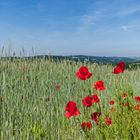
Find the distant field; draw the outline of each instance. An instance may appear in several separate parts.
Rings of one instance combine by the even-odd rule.
[[[99,65],[95,63],[83,62],[76,62],[67,60],[55,61],[51,59],[32,59],[26,60],[22,59],[14,60],[0,60],[0,136],[1,140],[114,140],[140,140],[140,108],[134,107],[140,105],[134,99],[135,96],[140,96],[140,69],[130,70],[132,71],[126,70],[121,74],[112,74],[113,66],[109,65]],[[79,116],[74,116],[68,119],[63,115],[66,113],[65,108],[69,101],[73,101],[76,102],[78,108],[81,113]],[[82,101],[83,98],[88,95],[93,95],[95,92],[100,98],[100,104],[94,104],[90,107],[83,106]],[[92,77],[84,81],[77,78],[76,75],[77,70],[83,65],[88,67],[90,72],[92,73]],[[102,91],[96,91],[93,86],[94,83],[99,80],[105,81],[104,82],[106,90]],[[92,119],[90,114],[99,110],[101,113],[98,126]],[[85,131],[81,128],[81,123],[91,121],[93,127],[89,130]],[[110,126],[106,126],[105,119],[107,115],[112,119],[112,123]],[[109,104],[110,100],[114,100],[116,104],[112,105]],[[126,93],[126,98],[121,97],[123,93]],[[111,111],[112,107],[116,109]]]

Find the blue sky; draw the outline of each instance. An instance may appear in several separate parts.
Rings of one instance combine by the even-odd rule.
[[[12,51],[16,51],[17,54],[23,46],[27,55],[32,54],[32,46],[34,49],[36,54],[47,54],[49,53],[55,55],[72,55],[77,54],[107,56],[140,56],[140,0],[0,0],[0,49],[3,46],[7,47],[10,46]]]

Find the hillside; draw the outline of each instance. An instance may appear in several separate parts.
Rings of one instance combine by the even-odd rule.
[[[92,56],[80,55],[64,56],[47,55],[46,55],[39,55],[35,56],[32,56],[24,57],[24,59],[35,59],[33,58],[39,59],[43,59],[41,58],[47,59],[62,60],[67,60],[82,61],[82,62],[84,61],[88,61],[93,63],[104,64],[115,64],[119,62],[120,61],[125,61],[125,63],[130,64],[136,64],[138,63],[139,65],[140,61],[140,58],[136,57],[135,58],[129,57],[114,57],[98,56]],[[18,56],[14,57],[1,57],[2,60],[5,59],[3,60],[8,59],[12,60],[15,59],[20,59],[20,57],[16,57]]]

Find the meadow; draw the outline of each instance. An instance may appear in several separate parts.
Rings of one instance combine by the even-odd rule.
[[[131,70],[125,69],[123,73],[117,74],[112,73],[114,66],[110,65],[99,65],[95,63],[83,62],[76,62],[67,60],[59,61],[55,61],[52,59],[31,59],[27,60],[21,57],[21,59],[9,60],[0,60],[0,139],[3,140],[114,140],[140,140],[140,101],[135,99],[135,97],[140,96],[140,69]],[[66,117],[66,106],[69,101],[74,101],[80,113],[79,115],[71,116],[70,118]],[[81,66],[86,66],[92,74],[92,76],[86,80],[82,80],[77,77],[76,73]],[[85,106],[82,101],[87,95],[91,96],[96,93],[100,99],[100,102],[94,103],[89,107]],[[94,83],[99,80],[104,81],[105,90],[100,91],[94,88]],[[91,114],[94,112],[99,112],[102,114],[98,118],[98,123],[92,119]],[[83,122],[91,122],[90,126],[85,125],[81,126]],[[110,101],[114,101],[111,104]],[[107,121],[107,116],[109,120]]]

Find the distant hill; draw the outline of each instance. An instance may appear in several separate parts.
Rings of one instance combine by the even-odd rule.
[[[47,58],[45,59],[51,58],[55,60],[65,60],[63,59],[78,61],[88,61],[93,63],[104,64],[115,64],[121,61],[124,61],[126,63],[130,63],[128,64],[135,63],[140,63],[140,58],[123,57],[110,57],[102,56],[104,57],[98,56],[92,56],[80,55],[64,56],[54,56],[50,55],[52,56],[46,55],[42,55],[38,56],[33,56],[32,58]],[[27,58],[31,58],[32,57],[29,57]]]
[[[63,59],[78,61],[88,61],[93,63],[104,64],[115,64],[121,61],[125,61],[125,63],[130,64],[140,64],[140,58],[123,57],[110,57],[102,56],[104,57],[98,56],[93,56],[79,55],[65,56],[61,56],[45,55],[39,55],[37,56],[32,56],[23,58],[26,59],[36,59],[34,58],[39,59],[43,58],[46,59],[51,59],[49,58],[56,60],[56,61],[59,60],[65,60]],[[20,57],[2,57],[0,58],[5,60],[6,59],[14,60],[12,59],[20,59]]]

